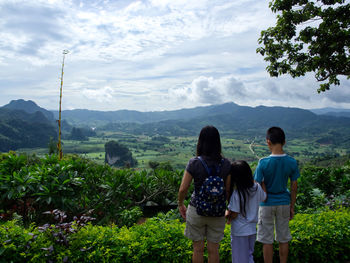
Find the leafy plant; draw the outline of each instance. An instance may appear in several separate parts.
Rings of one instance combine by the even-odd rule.
[[[94,226],[83,221],[82,227],[78,227],[78,222],[73,222],[72,224],[64,225],[65,216],[59,210],[50,212],[60,221],[55,225],[51,225],[43,231],[33,225],[26,228],[14,221],[0,222],[0,262],[94,262],[190,262],[192,254],[192,242],[183,235],[185,224],[179,221],[160,217],[146,220],[144,224],[136,224],[129,228],[125,227],[119,228],[114,225],[106,226]],[[350,209],[340,209],[336,211],[329,210],[314,214],[297,214],[290,224],[293,239],[290,244],[289,262],[348,262],[350,253]],[[220,262],[231,262],[230,231],[230,226],[226,225],[224,238],[220,244]],[[254,258],[255,262],[263,262],[262,245],[257,242],[255,246]],[[278,245],[277,242],[274,246],[274,253],[278,258]],[[67,242],[61,237],[60,232],[66,236]]]
[[[141,218],[143,214],[140,207],[137,206],[130,209],[125,209],[127,210],[122,211],[118,219],[119,225],[124,225],[128,227],[132,226],[135,223]]]
[[[67,216],[71,219],[74,214],[82,214],[92,209],[98,223],[103,224],[113,222],[120,224],[127,223],[121,217],[129,212],[122,212],[125,210],[129,211],[133,207],[144,207],[149,201],[162,205],[175,202],[182,175],[182,172],[157,169],[156,171],[136,171],[129,169],[115,169],[105,165],[100,165],[76,156],[66,156],[60,161],[54,154],[41,159],[37,158],[33,159],[25,155],[17,155],[13,153],[0,155],[0,172],[0,195],[1,199],[0,206],[0,211],[3,217],[10,219],[12,214],[16,212],[21,215],[25,224],[32,222],[44,223],[43,212],[48,210],[59,209],[67,212]]]

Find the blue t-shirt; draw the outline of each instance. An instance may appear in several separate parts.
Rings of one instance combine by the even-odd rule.
[[[265,158],[260,159],[254,175],[255,180],[260,183],[264,182],[266,187],[267,193],[267,198],[266,202],[263,202],[259,205],[263,206],[290,205],[290,193],[287,187],[289,177],[291,181],[296,181],[300,176],[298,167],[297,163],[295,159],[285,154],[277,155],[272,154]]]

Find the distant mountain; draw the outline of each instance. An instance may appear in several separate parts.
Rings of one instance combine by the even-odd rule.
[[[202,116],[231,112],[243,107],[233,103],[226,103],[226,104],[192,108],[190,109],[185,109],[170,111],[165,111],[143,112],[129,110],[107,111],[94,111],[82,109],[70,110],[66,110],[62,111],[62,118],[75,125],[81,125],[100,126],[112,122],[119,123],[130,122],[142,124],[145,123],[150,123],[168,120],[186,120]],[[58,111],[53,111],[55,118],[58,118]]]
[[[346,117],[350,118],[350,111],[343,111],[339,112],[329,112],[323,115],[325,115],[339,117]]]
[[[206,125],[213,125],[217,127],[221,134],[238,138],[247,138],[264,137],[267,128],[271,126],[280,126],[286,131],[288,138],[297,138],[310,140],[322,144],[333,144],[350,146],[350,118],[342,117],[336,117],[328,115],[319,115],[306,109],[283,107],[271,107],[261,106],[255,107],[241,106],[234,103],[228,103],[220,105],[216,105],[171,111],[140,112],[127,110],[113,111],[67,110],[62,112],[62,126],[71,129],[70,123],[82,127],[96,127],[96,132],[113,131],[118,131],[136,134],[175,136],[197,136],[201,128]],[[33,120],[44,123],[41,112],[36,111],[36,114],[24,117],[28,120]],[[14,117],[23,113],[14,112],[10,114]],[[5,106],[1,110],[9,110]],[[7,118],[0,116],[2,121]],[[55,111],[54,115],[59,115]]]
[[[54,114],[51,112],[45,109],[40,107],[34,102],[30,100],[26,101],[22,99],[17,99],[19,100],[13,100],[8,104],[3,106],[2,108],[13,110],[22,110],[28,113],[34,113],[39,111],[40,112],[49,120],[52,121],[54,120]]]
[[[308,110],[296,108],[257,106],[259,107],[245,107],[234,104],[225,104],[212,107],[203,115],[199,115],[193,118],[173,119],[149,123],[120,123],[116,122],[107,124],[98,128],[97,131],[118,131],[136,134],[174,136],[194,136],[198,135],[201,128],[206,125],[213,125],[217,127],[222,135],[231,136],[237,138],[245,138],[264,137],[267,128],[274,126],[280,126],[286,131],[288,138],[296,138],[305,139],[325,144],[350,145],[350,118],[336,117],[321,115],[317,115]],[[199,110],[203,111],[203,107]]]
[[[152,135],[156,134],[177,136],[184,135],[197,135],[202,127],[209,124],[217,126],[222,134],[229,134],[242,137],[264,136],[266,129],[271,126],[282,126],[293,138],[303,138],[313,136],[312,140],[317,140],[328,143],[341,143],[341,137],[346,141],[348,137],[350,146],[350,118],[337,118],[326,115],[318,115],[308,110],[298,108],[280,107],[271,107],[261,106],[255,107],[241,106],[234,103],[225,103],[225,104],[172,111],[145,112],[131,111],[126,110],[105,112],[101,111],[78,110],[66,111],[62,111],[62,118],[77,125],[82,124],[97,127],[97,131],[118,131],[131,133]],[[330,132],[334,133],[333,137]]]
[[[350,119],[350,109],[331,108],[330,108],[322,108],[318,109],[315,109],[309,110],[319,115],[326,115],[340,117],[349,117]]]
[[[55,139],[57,136],[57,132],[51,121],[50,122],[40,110],[33,113],[28,113],[23,110],[15,110],[4,107],[0,108],[0,152],[6,152],[10,150],[16,150],[19,148],[47,147],[49,141],[51,137]]]

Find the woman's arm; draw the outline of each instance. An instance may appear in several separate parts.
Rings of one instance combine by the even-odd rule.
[[[186,220],[186,206],[184,205],[184,201],[186,197],[188,190],[191,184],[193,178],[191,174],[187,171],[185,170],[182,180],[179,190],[178,195],[178,208],[182,217]]]
[[[231,175],[229,174],[226,179],[225,185],[226,191],[226,200],[229,201],[230,199],[231,193],[232,195],[231,191],[230,186],[231,188]]]

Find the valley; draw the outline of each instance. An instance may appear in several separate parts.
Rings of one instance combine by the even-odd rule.
[[[242,159],[246,160],[254,166],[259,159],[269,154],[268,149],[265,144],[265,133],[267,128],[273,126],[282,127],[286,133],[287,143],[285,148],[286,152],[296,158],[301,163],[317,160],[326,160],[331,158],[350,154],[350,118],[343,116],[332,116],[325,114],[316,114],[308,110],[297,108],[259,106],[255,107],[240,106],[232,102],[219,105],[215,105],[170,111],[148,112],[142,112],[126,110],[114,111],[67,110],[62,112],[62,141],[64,154],[76,154],[103,164],[105,160],[105,144],[113,140],[127,147],[138,164],[133,168],[141,169],[150,168],[150,162],[167,164],[176,169],[183,169],[190,158],[195,155],[196,149],[197,137],[202,127],[213,124],[220,131],[222,143],[222,152],[224,156],[232,160]],[[36,105],[33,101],[15,100],[0,108],[0,151],[7,152],[11,150],[21,153],[35,154],[41,157],[49,153],[49,143],[54,152],[57,141],[57,112],[51,112]]]
[[[63,140],[63,154],[76,154],[94,161],[101,164],[105,162],[105,151],[104,147],[105,143],[111,140],[115,140],[129,148],[133,156],[137,161],[136,169],[143,169],[150,168],[149,162],[168,163],[175,169],[184,169],[189,159],[195,155],[196,150],[197,136],[171,136],[167,137],[163,136],[155,136],[135,135],[117,132],[108,132],[95,137],[89,137],[89,141]],[[222,144],[222,152],[224,156],[232,160],[237,160],[241,159],[246,160],[254,167],[257,163],[258,159],[270,154],[263,137],[255,138],[238,139],[228,136],[222,136],[221,140]],[[324,145],[305,139],[294,139],[288,140],[287,136],[286,152],[294,157],[302,164],[314,159],[326,159],[330,157],[342,156],[350,153],[349,149],[343,147],[331,145]],[[35,154],[39,156],[43,156],[48,153],[48,148],[23,148],[16,151],[20,153]]]

